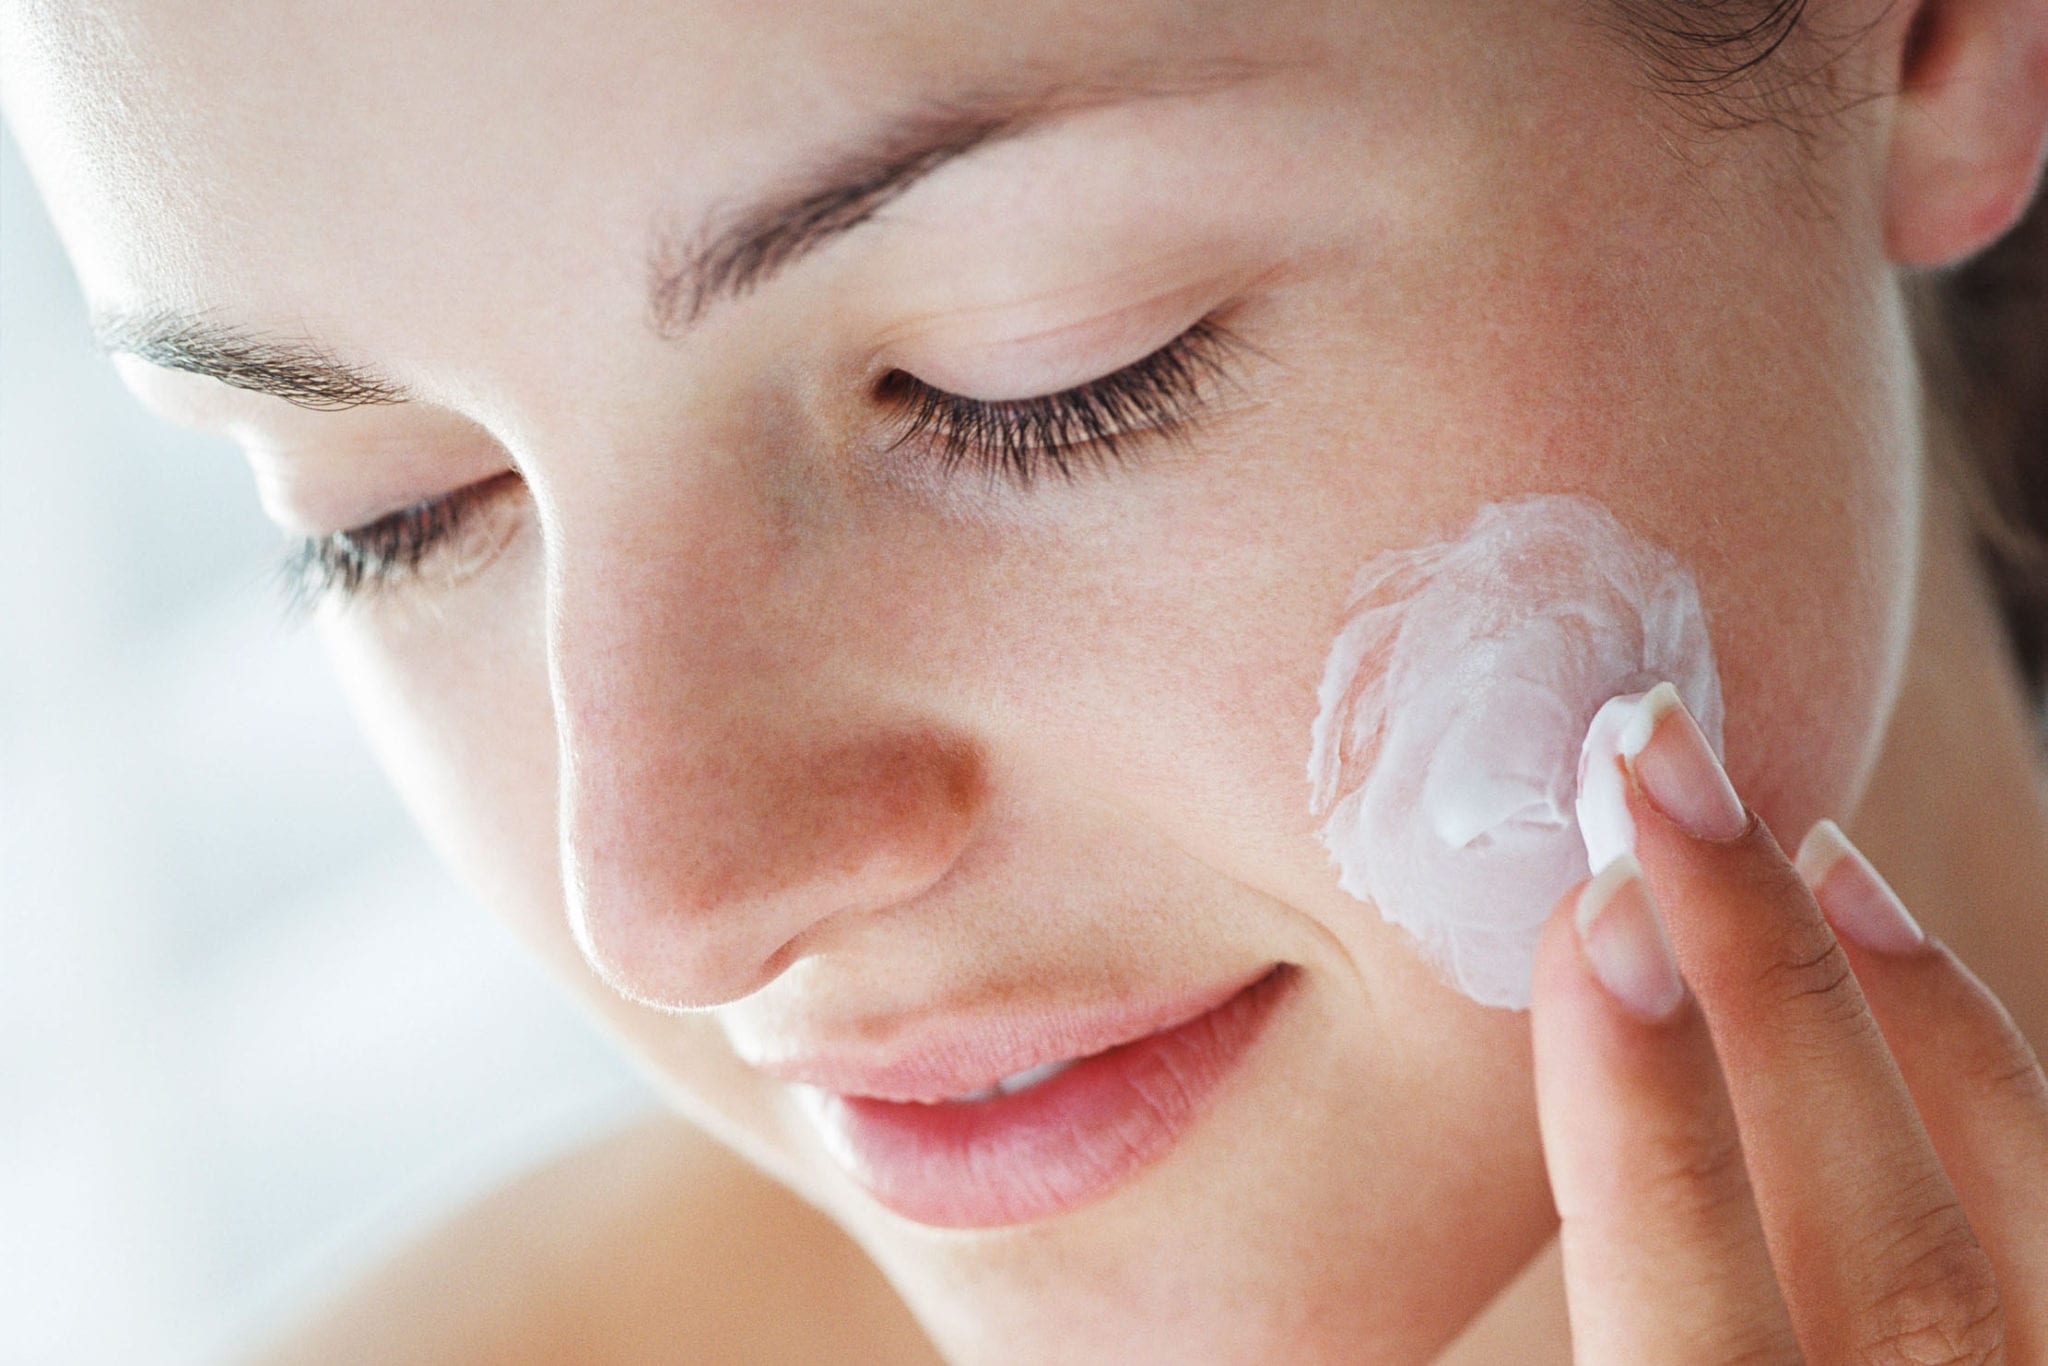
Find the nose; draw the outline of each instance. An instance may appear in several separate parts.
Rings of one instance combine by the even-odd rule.
[[[891,666],[893,635],[875,627],[883,585],[855,572],[845,532],[806,533],[788,501],[760,495],[715,497],[703,486],[684,496],[556,505],[548,580],[548,648],[560,752],[560,839],[570,925],[588,962],[614,989],[643,1004],[678,1010],[720,1005],[758,990],[829,928],[912,898],[942,876],[966,842],[979,796],[978,748],[906,703]]]

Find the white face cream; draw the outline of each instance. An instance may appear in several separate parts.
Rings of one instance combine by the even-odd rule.
[[[1580,495],[1532,495],[1484,506],[1456,540],[1381,553],[1359,569],[1321,680],[1307,771],[1320,838],[1340,870],[1339,886],[1410,932],[1447,982],[1484,1005],[1526,1008],[1539,929],[1562,892],[1592,870],[1576,816],[1581,751],[1594,716],[1608,699],[1670,680],[1719,754],[1723,706],[1714,658],[1693,576],[1671,553],[1627,531],[1600,503]],[[1612,851],[1614,794],[1595,791],[1605,772],[1588,781],[1589,835],[1603,864]]]

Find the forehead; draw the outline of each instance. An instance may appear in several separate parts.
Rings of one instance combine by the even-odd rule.
[[[334,280],[331,271],[367,271],[415,299],[429,296],[449,252],[498,240],[549,253],[555,269],[581,258],[635,270],[652,207],[666,203],[691,213],[779,168],[791,154],[915,98],[1016,77],[1020,71],[1112,74],[1137,59],[1242,53],[1282,15],[1278,6],[1247,24],[1243,7],[1122,0],[1114,7],[1049,0],[916,5],[887,0],[742,5],[647,0],[637,3],[375,3],[336,7],[293,0],[122,0],[8,7],[0,58],[9,116],[92,298],[128,302],[173,290],[228,309],[296,273],[327,274],[323,287],[376,288],[376,280]],[[490,262],[507,274],[531,269],[530,262]]]

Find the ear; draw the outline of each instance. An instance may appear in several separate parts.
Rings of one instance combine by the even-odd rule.
[[[1900,46],[1895,113],[1886,173],[1885,222],[1887,255],[1902,265],[1925,268],[1950,264],[1989,246],[2017,222],[2033,196],[2048,146],[2048,0],[1909,0],[1910,20]]]

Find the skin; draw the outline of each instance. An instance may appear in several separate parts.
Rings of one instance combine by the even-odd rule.
[[[371,6],[341,30],[319,6],[123,3],[7,10],[0,59],[8,115],[95,307],[191,306],[359,359],[418,394],[414,403],[319,413],[124,358],[123,378],[165,418],[237,438],[279,523],[324,534],[516,468],[476,561],[320,621],[369,735],[443,856],[628,1047],[681,1113],[834,1222],[782,1208],[789,1242],[852,1238],[953,1360],[1156,1359],[1163,1323],[1214,1360],[1422,1360],[1462,1330],[1556,1232],[1554,1100],[1541,1127],[1529,1015],[1483,1009],[1443,988],[1379,916],[1335,888],[1301,777],[1317,678],[1354,567],[1379,550],[1459,528],[1480,503],[1534,490],[1585,492],[1694,567],[1723,672],[1728,766],[1740,796],[1788,845],[1820,815],[1871,817],[1903,856],[1937,783],[2015,835],[1996,857],[1926,842],[1894,875],[1965,948],[1995,953],[2037,1032],[2044,946],[2015,870],[2048,862],[2016,695],[1993,634],[1925,615],[1983,607],[1919,433],[1900,276],[1989,242],[2027,202],[2048,124],[2048,18],[2023,0],[1833,5],[1842,27],[1869,22],[1840,88],[1906,90],[1847,110],[1816,145],[1769,126],[1704,138],[1574,2],[1383,1],[1248,8],[791,4],[764,18],[709,5],[439,9]],[[1105,1200],[1023,1228],[945,1236],[884,1215],[836,1170],[781,1087],[740,1062],[734,1047],[867,1030],[934,1008],[1024,1007],[1210,984],[1283,961],[1301,984],[1247,1066],[1170,1155]],[[943,169],[862,230],[670,340],[644,327],[643,233],[661,211],[694,218],[918,93],[1060,72],[1124,89],[1163,55],[1197,71],[1172,94],[1099,101]],[[1211,314],[1253,344],[1188,447],[1028,493],[947,481],[910,447],[876,458],[878,365],[991,400],[1054,391],[1114,370]],[[1981,699],[1962,720],[1939,713],[1928,671]],[[1581,1271],[1573,1311],[1628,1289]],[[1866,1077],[1871,1060],[1816,1047],[1814,1066]]]

